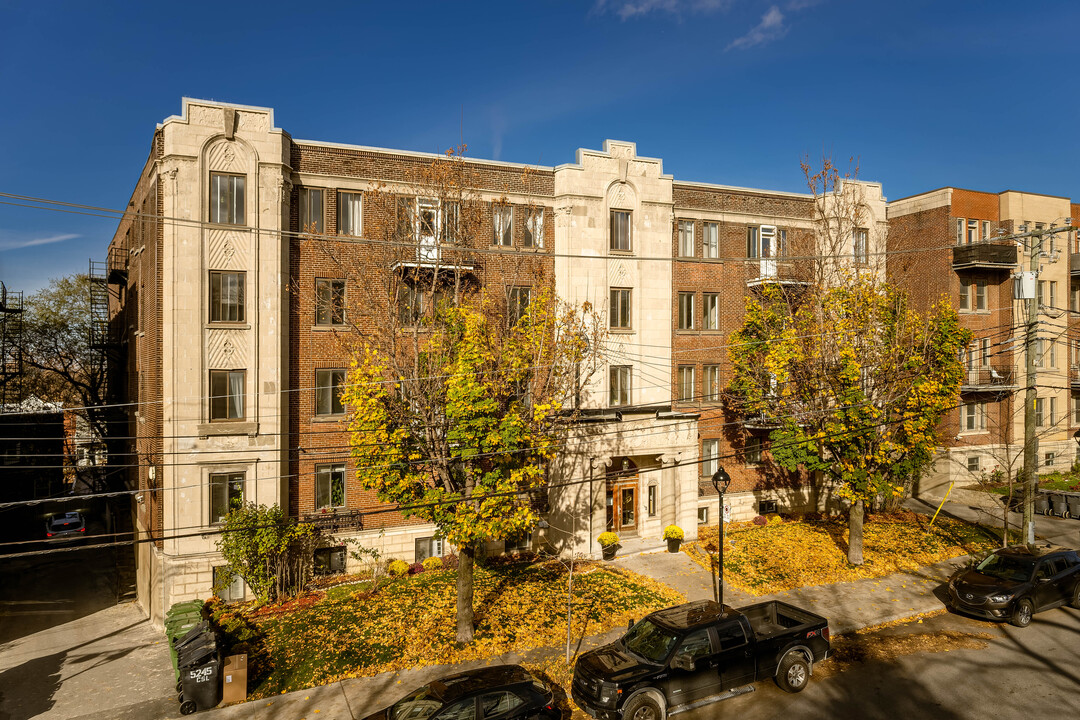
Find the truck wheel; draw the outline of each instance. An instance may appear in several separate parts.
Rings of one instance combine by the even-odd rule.
[[[1031,601],[1027,599],[1020,599],[1015,606],[1010,621],[1015,627],[1025,628],[1030,624],[1033,613],[1033,609]]]
[[[664,720],[665,716],[658,702],[650,695],[644,693],[634,696],[624,707],[622,714],[623,720]]]
[[[808,683],[810,672],[809,667],[804,657],[798,653],[789,653],[780,664],[775,680],[778,686],[783,690],[790,693],[797,693],[802,691]]]

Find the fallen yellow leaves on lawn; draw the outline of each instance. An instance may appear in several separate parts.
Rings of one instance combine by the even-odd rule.
[[[765,595],[802,587],[886,576],[898,572],[910,571],[951,558],[990,549],[999,545],[989,535],[966,523],[939,517],[931,528],[927,517],[913,513],[902,512],[869,516],[864,526],[864,565],[854,567],[847,562],[848,523],[845,518],[799,518],[760,526],[753,523],[730,523],[725,528],[724,580],[753,595]],[[689,556],[704,567],[710,568],[711,556],[716,554],[718,531],[713,527],[699,528],[699,540],[686,546]]]

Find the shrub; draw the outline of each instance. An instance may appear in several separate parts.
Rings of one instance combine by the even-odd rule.
[[[443,568],[449,570],[457,570],[458,566],[458,555],[451,553],[444,555],[441,559]]]
[[[437,557],[429,557],[422,561],[422,568],[426,571],[433,571],[442,569],[443,565],[441,558]]]
[[[618,536],[613,532],[608,531],[603,533],[597,538],[597,542],[603,547],[607,547],[618,544],[619,540]]]
[[[408,575],[415,575],[421,573],[425,569],[420,562],[414,562],[408,566]]]
[[[388,572],[395,577],[401,577],[407,574],[410,568],[409,564],[404,561],[399,559],[391,560],[388,566]]]
[[[684,532],[678,525],[669,525],[664,528],[662,536],[664,540],[676,540],[680,541],[684,539]]]
[[[768,521],[764,516],[758,515],[753,518],[753,524],[759,526],[765,526]]]

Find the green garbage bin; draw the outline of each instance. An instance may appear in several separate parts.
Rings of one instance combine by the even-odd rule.
[[[200,612],[206,601],[199,599],[182,602],[177,603],[170,607],[166,614],[166,619],[177,614],[186,614],[192,612]]]

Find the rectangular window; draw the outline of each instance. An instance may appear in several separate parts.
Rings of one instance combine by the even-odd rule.
[[[316,465],[315,470],[315,501],[316,509],[345,507],[345,464],[336,464]]]
[[[703,369],[703,400],[707,402],[715,402],[720,400],[720,365],[706,365]]]
[[[1048,364],[1050,368],[1057,368],[1056,357],[1056,338],[1050,338],[1048,344],[1048,348],[1047,352],[1048,360]]]
[[[316,326],[334,326],[343,325],[345,321],[345,281],[332,279],[316,279]]]
[[[244,583],[242,578],[238,573],[230,572],[229,566],[214,566],[212,570],[213,593],[226,603],[244,600]]]
[[[627,289],[611,288],[610,293],[609,326],[613,329],[631,329],[631,290]]]
[[[512,230],[513,210],[511,205],[499,203],[492,203],[493,232],[493,245],[509,247],[512,246]]]
[[[395,196],[395,239],[408,242],[414,242],[416,238],[415,207],[415,198],[404,196]]]
[[[692,402],[695,397],[695,370],[694,366],[680,366],[678,369],[678,388],[677,399],[681,402]]]
[[[243,489],[245,476],[243,472],[235,472],[233,473],[213,473],[209,474],[210,496],[210,524],[218,524],[224,522],[225,516],[233,509],[243,503]]]
[[[657,513],[657,485],[653,484],[648,486],[647,491],[647,511],[649,517],[655,517]]]
[[[1057,281],[1049,281],[1049,306],[1055,309],[1058,307],[1057,302],[1057,288],[1058,284]]]
[[[441,231],[441,238],[444,243],[451,244],[456,243],[460,235],[460,227],[461,221],[460,204],[455,201],[444,201],[442,205],[443,213]]]
[[[315,414],[321,416],[340,415],[344,413],[344,406],[340,396],[345,383],[346,373],[345,369],[327,369],[323,370],[316,370],[316,401]]]
[[[210,190],[210,222],[216,224],[242,225],[246,224],[245,208],[245,176],[231,175],[212,173],[211,177]]]
[[[339,191],[337,195],[338,199],[338,234],[359,237],[362,233],[362,193]]]
[[[983,311],[987,310],[987,288],[985,280],[979,280],[974,282],[975,290],[975,311]]]
[[[443,538],[433,537],[424,537],[415,540],[414,549],[414,562],[421,562],[430,557],[442,557],[445,553]]]
[[[632,248],[631,241],[631,213],[628,211],[612,210],[610,218],[610,249],[614,251],[630,252]]]
[[[961,432],[972,432],[981,431],[986,429],[986,405],[982,402],[971,402],[961,405]]]
[[[680,257],[694,257],[696,254],[696,249],[694,233],[694,221],[680,220],[678,224],[678,245]]]
[[[969,456],[967,459],[967,470],[970,472],[978,472],[980,469],[980,456]]]
[[[313,573],[320,576],[344,573],[346,568],[346,546],[330,547],[318,548],[313,551]]]
[[[702,439],[701,464],[701,476],[710,477],[718,470],[719,442],[717,439]]]
[[[746,257],[749,259],[755,259],[759,257],[759,228],[756,226],[747,226],[746,251]]]
[[[529,247],[543,248],[544,209],[541,206],[527,209],[524,232],[523,245]]]
[[[1046,281],[1038,281],[1036,285],[1037,296],[1036,297],[1038,307],[1042,308],[1044,305],[1044,300],[1046,295],[1045,291],[1046,287]]]
[[[245,286],[246,274],[242,272],[232,272],[210,271],[210,322],[245,322]]]
[[[1049,400],[1049,422],[1051,427],[1056,426],[1059,418],[1058,417],[1056,403],[1057,398],[1053,396],[1047,399]]]
[[[990,227],[991,223],[988,221],[982,221],[982,238],[984,241],[989,240],[990,236]]]
[[[776,256],[782,258],[786,258],[788,255],[787,229],[776,229]]]
[[[697,513],[698,525],[707,525],[709,522],[709,506],[698,507]]]
[[[760,438],[756,437],[751,437],[746,440],[744,451],[746,465],[760,465],[762,461],[762,442]]]
[[[1075,396],[1072,398],[1073,402],[1073,424],[1080,425],[1080,396]]]
[[[983,279],[961,278],[960,287],[959,310],[976,311],[983,311],[987,309],[987,294],[986,281]]]
[[[1053,466],[1055,461],[1056,453],[1052,452],[1048,452],[1044,454],[1044,466],[1049,467]]]
[[[959,217],[956,221],[956,244],[960,245],[964,243],[965,225],[965,220]]]
[[[690,292],[680,292],[678,296],[679,301],[678,306],[678,327],[682,330],[690,330],[694,329],[694,319],[695,315],[694,300],[694,293]]]
[[[246,374],[245,370],[210,370],[210,421],[231,421],[244,419],[245,378]]]
[[[609,400],[609,405],[614,406],[626,406],[630,404],[631,400],[631,366],[612,366],[609,370],[609,383],[610,387]]]
[[[1075,313],[1080,311],[1080,285],[1074,284],[1070,284],[1070,303],[1069,310]]]
[[[868,230],[864,228],[856,228],[853,233],[853,257],[856,264],[864,265],[868,263],[869,259],[868,252]]]
[[[300,194],[300,232],[324,233],[324,190],[314,188],[302,188]]]
[[[967,220],[967,243],[970,244],[975,243],[979,241],[979,221],[975,220]]]
[[[712,222],[705,222],[703,226],[703,257],[708,258],[719,258],[718,231],[718,223]]]
[[[708,330],[719,330],[719,295],[714,293],[705,293],[703,296],[703,329]]]
[[[525,287],[514,287],[509,289],[508,294],[508,319],[512,327],[517,324],[525,315],[531,300],[531,288]]]

